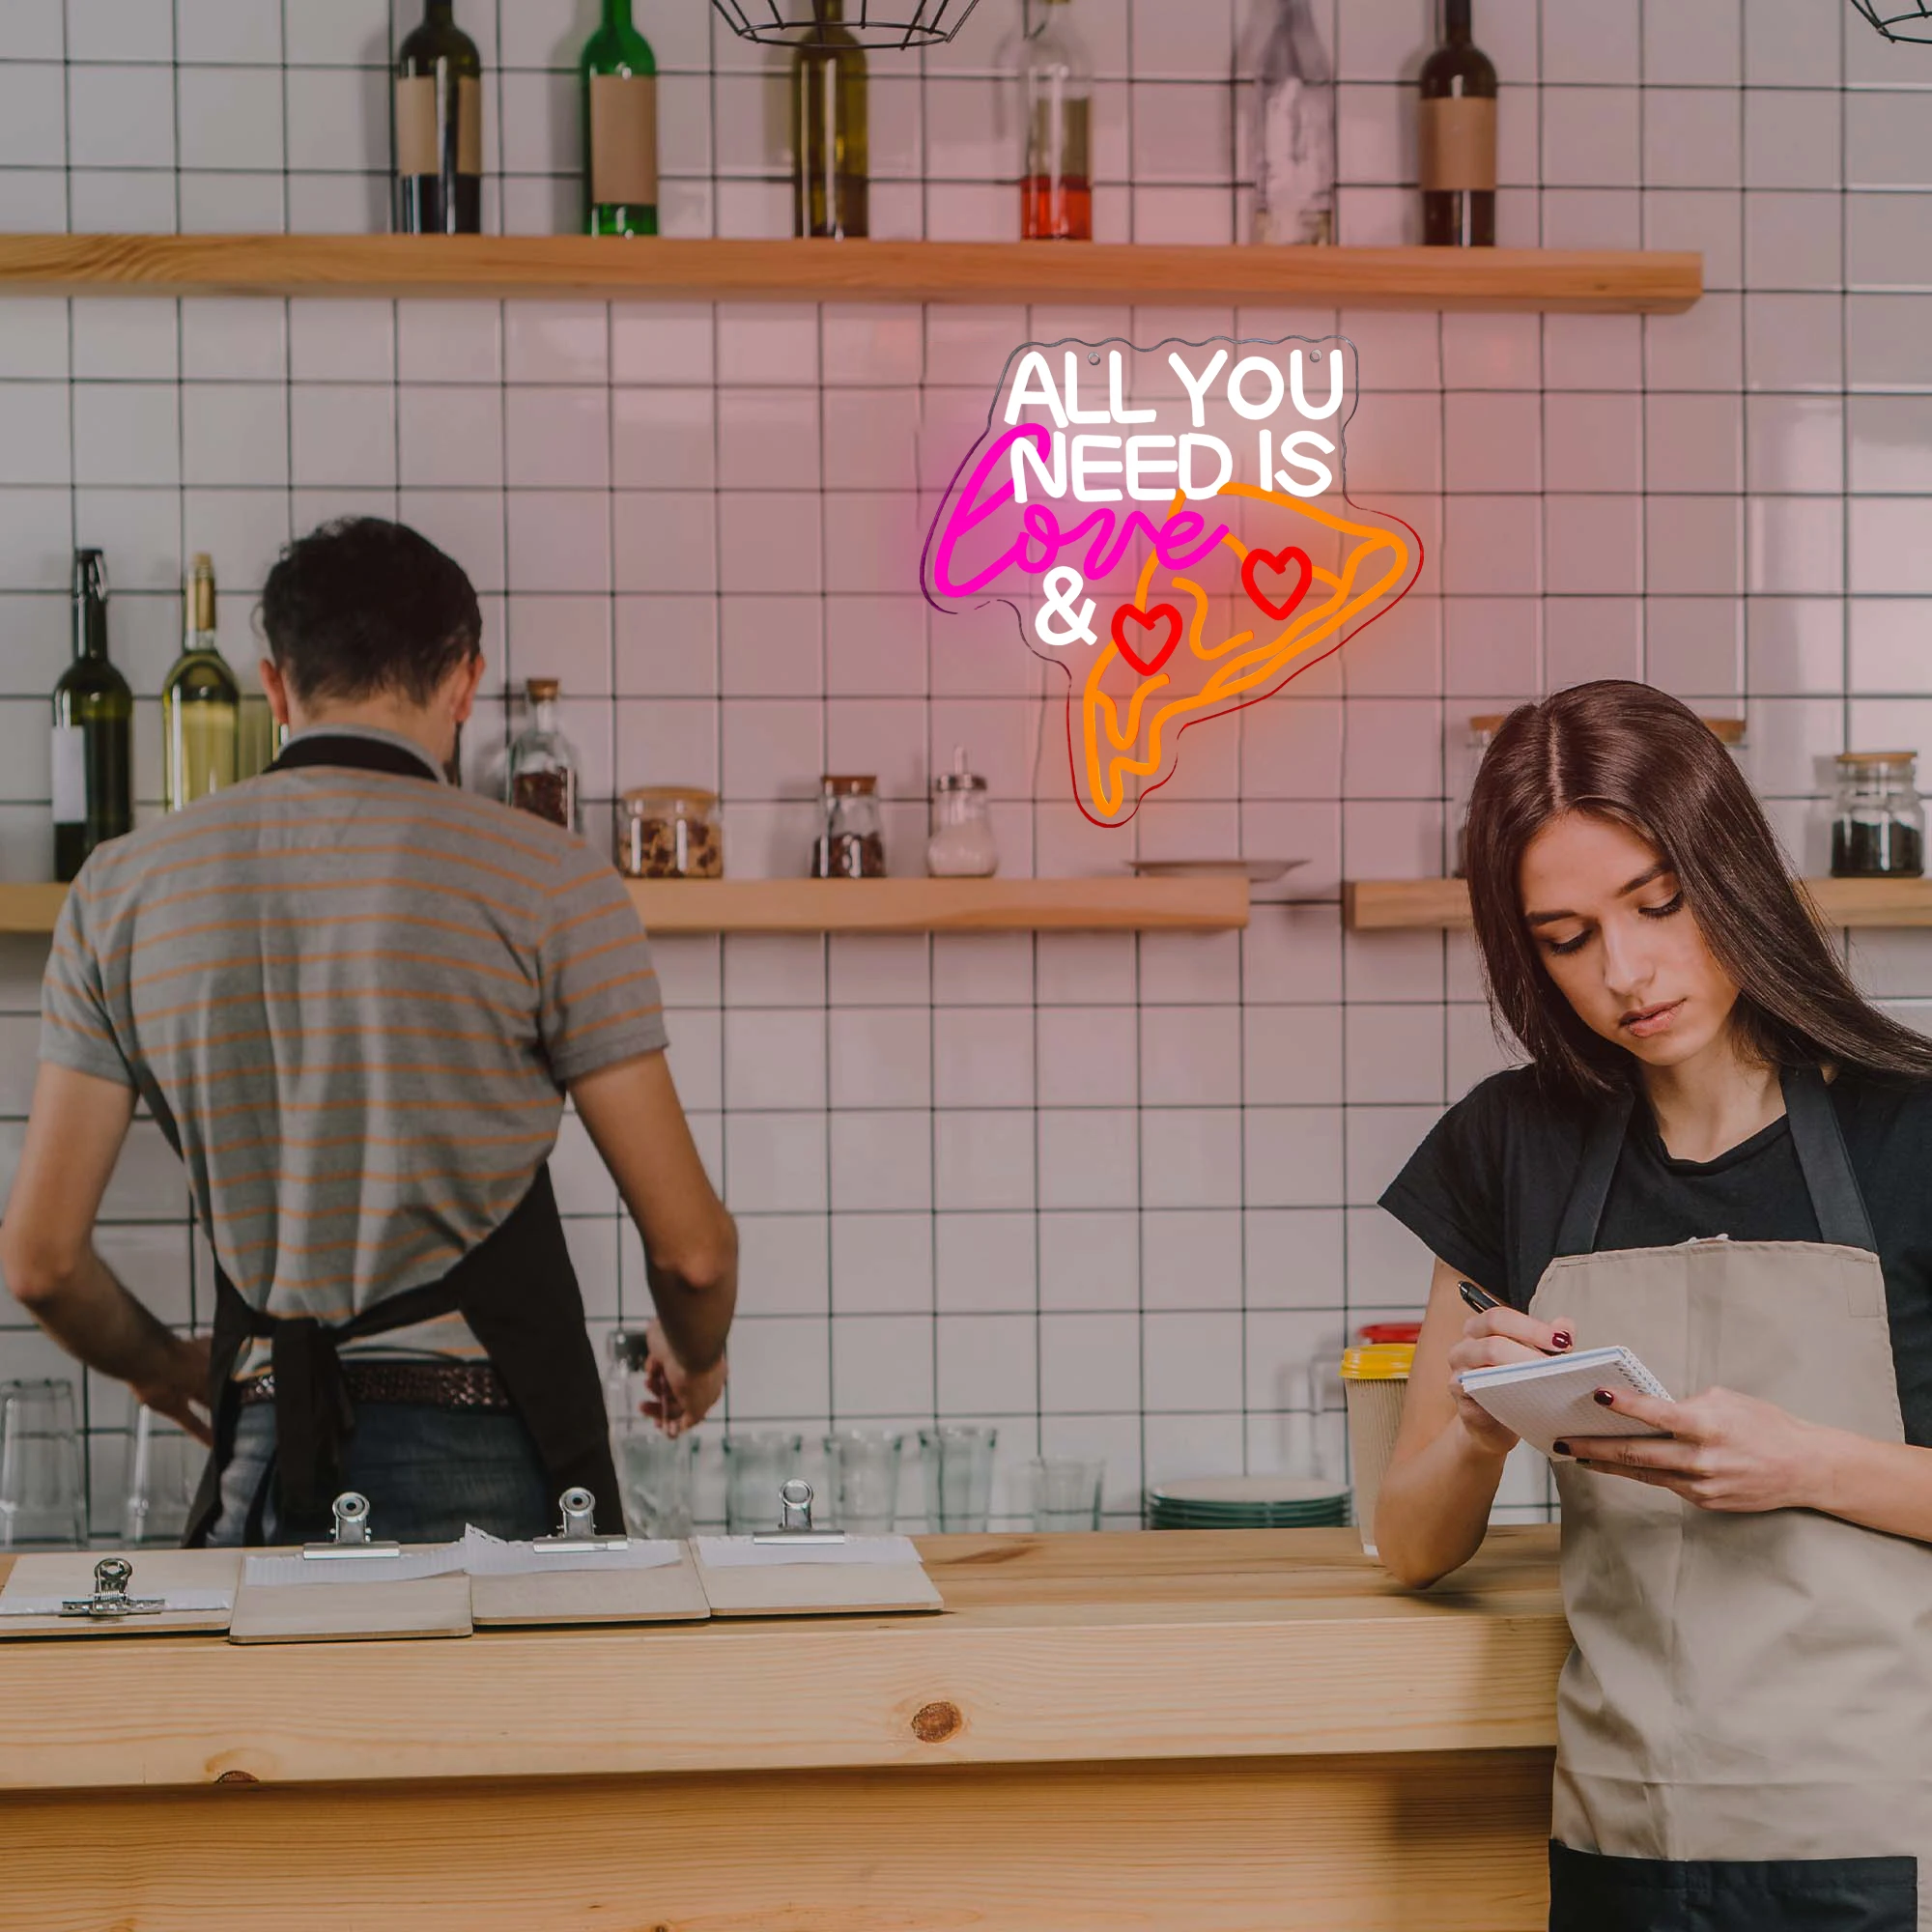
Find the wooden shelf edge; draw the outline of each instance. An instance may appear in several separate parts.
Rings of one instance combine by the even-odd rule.
[[[1688,252],[1065,243],[775,241],[519,237],[46,234],[0,236],[0,295],[505,298],[520,295],[644,299],[1008,303],[1101,300],[1290,306],[1663,313],[1687,310],[1702,296],[1702,255]]]
[[[1343,893],[1345,925],[1350,930],[1463,929],[1470,924],[1466,885],[1460,879],[1429,879],[1346,882]],[[1855,929],[1903,929],[1932,927],[1932,878],[1872,879],[1819,878],[1799,882],[1822,923]]]
[[[1124,878],[978,879],[629,881],[629,891],[648,929],[655,934],[852,932],[891,933],[1110,929],[1227,930],[1244,927],[1249,918],[1249,885],[1240,877],[1161,880]],[[67,890],[61,884],[0,882],[0,933],[51,933]]]

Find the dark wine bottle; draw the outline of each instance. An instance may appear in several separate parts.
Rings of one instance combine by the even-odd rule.
[[[455,24],[452,0],[426,0],[423,21],[402,41],[396,59],[393,101],[396,231],[416,234],[480,232],[483,139],[481,64],[476,44]]]
[[[593,235],[652,236],[658,234],[658,173],[655,55],[648,42],[633,25],[632,0],[604,0],[602,24],[585,44],[581,63],[585,151],[586,232]]]
[[[1472,43],[1471,0],[1443,0],[1443,40],[1424,63],[1420,77],[1419,179],[1422,192],[1424,242],[1433,245],[1493,246],[1495,240],[1496,72],[1492,64]]]
[[[53,688],[52,787],[56,877],[63,882],[73,880],[96,846],[131,830],[131,728],[133,702],[128,684],[107,658],[107,588],[102,553],[86,548],[73,553],[73,662]]]
[[[862,46],[843,25],[843,0],[812,0],[813,24],[793,50],[791,94],[794,151],[795,234],[801,237],[863,238],[868,235],[868,160],[867,63]]]

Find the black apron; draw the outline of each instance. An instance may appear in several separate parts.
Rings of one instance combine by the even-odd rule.
[[[1560,1678],[1550,1873],[1552,1932],[1932,1932],[1932,1897],[1920,1898],[1918,1858],[1932,1847],[1932,1548],[1804,1508],[1734,1513],[1702,1510],[1668,1491],[1559,1462],[1564,1605],[1575,1645]],[[1632,1101],[1605,1111],[1590,1136],[1552,1260],[1529,1306],[1538,1320],[1569,1321],[1579,1348],[1625,1344],[1680,1398],[1719,1384],[1776,1405],[1804,1420],[1880,1440],[1903,1441],[1883,1269],[1831,1098],[1816,1068],[1783,1075],[1789,1129],[1822,1236],[1816,1243],[1698,1239],[1668,1247],[1594,1251]]]
[[[185,1543],[203,1545],[220,1511],[220,1478],[233,1451],[242,1400],[233,1368],[251,1337],[271,1343],[276,1430],[275,1475],[283,1534],[292,1541],[325,1533],[342,1479],[344,1449],[355,1421],[337,1352],[341,1342],[377,1336],[450,1313],[460,1315],[482,1345],[533,1440],[554,1494],[575,1486],[591,1491],[599,1532],[622,1533],[622,1513],[604,1404],[603,1385],[546,1164],[510,1216],[439,1280],[374,1303],[344,1323],[329,1325],[310,1318],[275,1318],[251,1306],[218,1265],[211,1367],[211,1399],[215,1443],[194,1502]],[[378,770],[438,781],[429,761],[390,743],[346,734],[315,733],[292,742],[270,771],[322,765]],[[249,1532],[259,1535],[259,1499]]]

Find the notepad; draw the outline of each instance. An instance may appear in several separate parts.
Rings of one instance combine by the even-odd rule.
[[[1462,1389],[1497,1420],[1546,1455],[1555,1458],[1554,1442],[1583,1436],[1660,1436],[1668,1434],[1595,1402],[1594,1391],[1601,1387],[1670,1400],[1664,1388],[1630,1350],[1610,1347],[1467,1371],[1457,1378]]]

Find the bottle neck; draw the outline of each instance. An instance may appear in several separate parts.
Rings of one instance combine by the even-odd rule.
[[[632,0],[603,0],[603,27],[608,30],[626,34],[635,31],[634,24]]]
[[[1447,43],[1466,45],[1472,43],[1472,13],[1471,0],[1444,0],[1444,36]]]
[[[424,24],[445,26],[454,24],[453,12],[454,0],[425,0]]]
[[[106,606],[104,599],[95,596],[82,596],[75,599],[73,628],[73,651],[76,659],[105,660],[107,656]]]
[[[546,736],[554,736],[556,731],[556,707],[554,699],[546,698],[531,700],[531,729]]]

